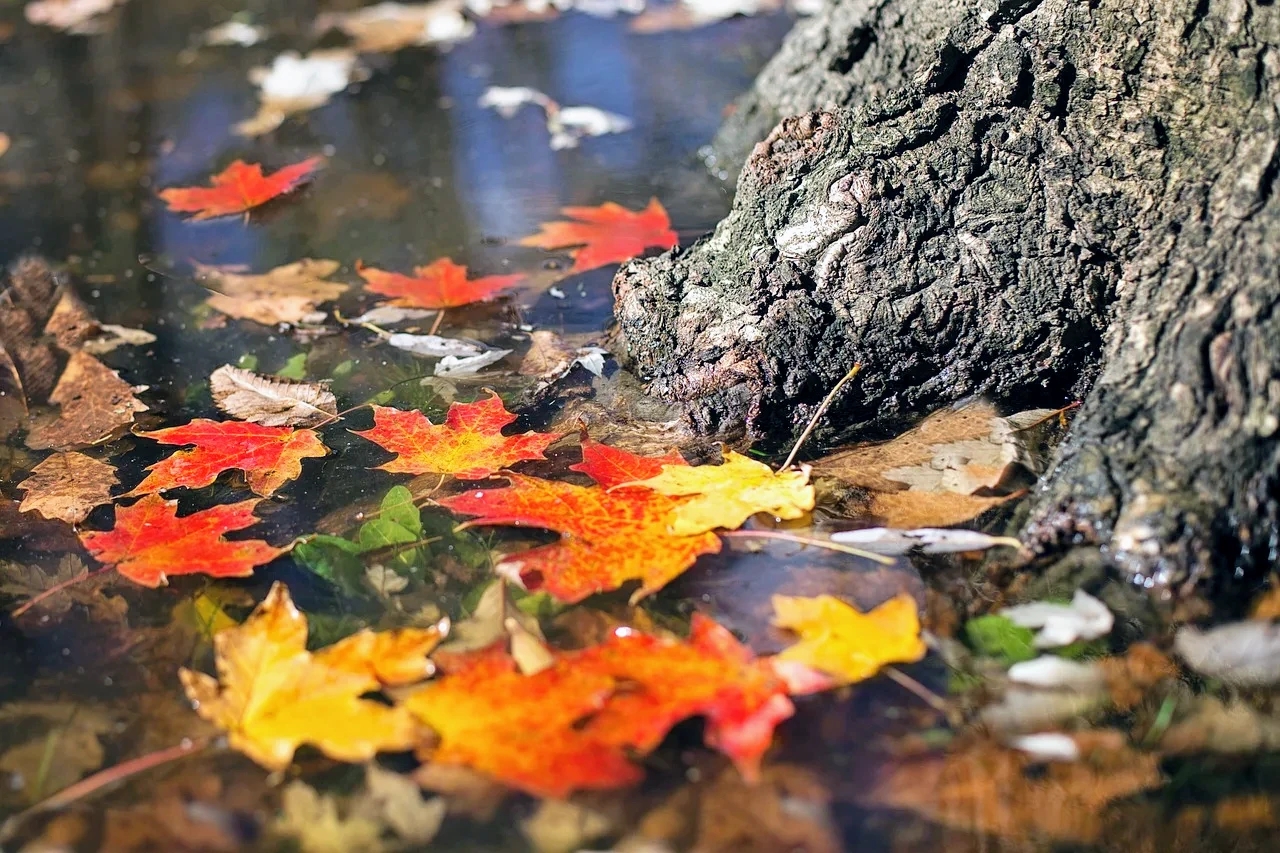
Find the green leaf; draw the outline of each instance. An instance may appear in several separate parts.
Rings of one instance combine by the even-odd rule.
[[[1030,660],[1038,656],[1039,652],[1034,645],[1035,632],[1028,628],[1018,626],[1005,617],[992,614],[969,620],[965,626],[965,633],[969,644],[978,654],[999,659],[1007,664]]]
[[[368,592],[363,582],[364,566],[359,556],[360,546],[356,543],[337,536],[317,534],[301,542],[293,549],[292,554],[305,568],[336,585],[346,593],[353,595],[362,595]]]
[[[400,484],[391,488],[384,497],[381,503],[378,518],[393,522],[413,534],[413,538],[407,541],[413,541],[422,537],[423,529],[420,510],[415,504],[413,496],[408,488]]]
[[[277,371],[275,375],[281,378],[292,380],[301,380],[305,379],[307,371],[307,355],[304,351],[303,353],[298,353],[290,357],[281,368]]]

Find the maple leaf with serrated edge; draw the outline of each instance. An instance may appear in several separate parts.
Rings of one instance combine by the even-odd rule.
[[[562,798],[575,790],[619,787],[639,781],[643,776],[621,747],[581,733],[579,723],[601,709],[615,689],[615,680],[606,672],[580,671],[563,658],[533,675],[523,675],[505,649],[498,647],[471,653],[437,656],[445,674],[403,700],[403,706],[437,732],[440,744],[429,754],[431,763],[465,766],[488,774],[505,783],[535,796]]]
[[[236,421],[220,422],[207,419],[196,419],[185,425],[136,434],[167,445],[195,445],[195,449],[180,451],[149,467],[147,477],[127,494],[134,496],[182,487],[199,488],[212,484],[221,472],[233,469],[244,471],[249,487],[258,495],[269,497],[284,484],[301,476],[301,459],[323,457],[329,452],[314,431]]]
[[[497,275],[471,279],[467,279],[467,267],[454,263],[450,258],[441,258],[425,266],[416,267],[412,276],[382,270],[357,263],[356,271],[367,283],[366,290],[393,298],[391,303],[398,306],[431,309],[447,309],[477,302],[490,301],[525,278],[524,274]]]
[[[655,197],[642,211],[634,212],[612,202],[607,202],[597,207],[564,207],[561,212],[573,221],[554,221],[541,224],[539,233],[521,239],[518,244],[550,250],[558,250],[573,247],[569,253],[574,259],[573,272],[581,272],[637,257],[649,248],[671,249],[678,244],[678,235],[671,228],[667,212]]]
[[[364,630],[312,654],[306,650],[307,620],[294,606],[284,585],[277,582],[244,624],[218,632],[213,639],[218,678],[183,668],[179,673],[184,689],[200,716],[226,731],[230,745],[271,771],[286,769],[299,745],[311,744],[333,759],[352,762],[366,761],[381,751],[403,751],[413,748],[420,740],[420,727],[406,709],[361,697],[383,687],[408,685],[429,677],[435,670],[427,655],[436,646],[448,625],[380,633]]]
[[[245,577],[251,575],[255,566],[266,563],[287,551],[260,540],[226,540],[222,535],[250,527],[260,520],[252,513],[259,500],[252,499],[233,504],[217,506],[179,518],[176,514],[177,502],[165,500],[155,494],[144,497],[133,505],[116,508],[116,524],[111,531],[90,531],[79,534],[81,541],[92,556],[101,563],[114,567],[121,575],[143,586],[154,587],[166,583],[168,575],[204,574],[214,577]]]
[[[775,613],[773,625],[798,633],[801,640],[776,656],[781,660],[797,662],[840,679],[844,683],[853,683],[872,677],[884,664],[916,662],[926,654],[926,648],[921,638],[916,602],[909,594],[901,593],[864,614],[830,594],[811,598],[776,595],[771,599]]]
[[[686,535],[721,528],[736,529],[756,512],[768,512],[781,519],[800,518],[815,505],[814,487],[809,484],[809,469],[774,471],[766,465],[731,451],[724,451],[722,464],[700,466],[666,465],[660,474],[632,483],[671,496],[683,496],[693,498],[674,510],[671,522],[671,532]]]
[[[600,486],[588,487],[513,474],[503,475],[511,482],[507,488],[476,490],[436,501],[440,505],[458,513],[479,516],[467,524],[533,526],[561,532],[561,541],[507,556],[498,569],[504,574],[514,573],[527,589],[545,591],[561,601],[577,602],[592,594],[615,589],[632,579],[642,581],[632,601],[654,593],[690,567],[701,555],[720,551],[720,538],[710,533],[688,536],[672,536],[667,529],[671,514],[682,502],[642,488],[617,486],[661,469],[663,465],[685,464],[677,453],[650,459],[585,439],[582,445],[583,461],[571,467],[596,479]]]
[[[418,474],[432,473],[452,475],[461,479],[483,479],[518,461],[542,459],[546,447],[563,436],[532,432],[511,436],[503,435],[502,429],[515,421],[517,417],[506,410],[499,396],[490,390],[488,398],[471,403],[452,403],[442,424],[434,424],[420,412],[373,405],[374,428],[353,432],[396,454],[396,458],[378,467],[388,472]]]
[[[265,177],[261,165],[236,160],[210,180],[211,187],[168,188],[158,194],[172,212],[194,213],[193,220],[203,220],[246,212],[296,188],[310,178],[312,174],[323,162],[323,158],[313,157],[298,163],[287,166]]]

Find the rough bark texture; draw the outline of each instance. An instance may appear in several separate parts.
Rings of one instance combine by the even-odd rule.
[[[857,360],[865,371],[831,418],[844,431],[926,411],[976,393],[1041,403],[1088,394],[1055,472],[1039,495],[1028,533],[1042,548],[1096,542],[1137,581],[1162,585],[1205,571],[1269,565],[1277,549],[1280,405],[1280,202],[1272,192],[1280,162],[1280,9],[1259,0],[1020,0],[956,4],[941,0],[836,0],[824,15],[799,27],[720,139],[723,156],[773,112],[791,112],[745,161],[734,209],[712,235],[686,250],[626,266],[615,280],[620,338],[638,372],[659,395],[684,403],[694,423],[707,432],[783,438],[799,430],[829,387]]]

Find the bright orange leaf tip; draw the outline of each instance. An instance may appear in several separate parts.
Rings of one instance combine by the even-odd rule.
[[[171,211],[196,214],[191,219],[202,220],[246,212],[296,188],[310,178],[313,172],[323,164],[323,158],[314,157],[285,167],[265,177],[261,165],[236,160],[220,173],[211,178],[209,187],[168,188],[158,194]]]
[[[179,451],[150,467],[148,476],[126,496],[133,496],[152,493],[180,487],[199,488],[212,484],[221,472],[233,469],[244,471],[249,487],[260,496],[269,497],[284,484],[301,476],[301,459],[323,457],[328,450],[313,430],[266,426],[242,421],[219,422],[207,419],[196,419],[185,425],[135,434],[164,444],[173,445],[195,444],[195,449]]]
[[[516,416],[506,410],[499,396],[490,390],[487,398],[471,403],[452,403],[443,424],[434,424],[420,412],[373,405],[374,427],[366,431],[352,431],[395,454],[396,458],[378,467],[391,473],[448,474],[463,479],[483,479],[518,461],[541,459],[547,447],[563,436],[532,432],[511,436],[503,435],[502,429],[516,420]]]
[[[286,587],[277,582],[244,624],[218,632],[213,639],[218,678],[183,668],[179,674],[185,690],[200,716],[227,731],[229,744],[271,771],[285,770],[300,744],[311,744],[333,759],[354,762],[370,760],[378,751],[408,751],[420,742],[421,728],[406,709],[361,697],[383,687],[412,684],[433,675],[434,667],[428,656],[448,629],[447,620],[430,629],[408,629],[379,633],[364,630],[312,654],[306,650],[307,620],[292,603]]]
[[[542,224],[539,233],[521,239],[518,244],[550,250],[571,249],[570,254],[574,259],[573,272],[580,272],[615,263],[620,263],[640,255],[648,248],[670,249],[678,244],[678,235],[671,228],[667,211],[655,197],[642,211],[634,212],[612,202],[607,202],[597,207],[564,207],[562,212],[573,221],[555,221]]]
[[[646,478],[668,466],[685,465],[683,458],[674,453],[661,457],[643,457],[585,439],[582,444],[583,461],[571,468],[588,474],[601,485],[591,487],[507,473],[510,487],[472,490],[436,502],[452,511],[477,517],[468,524],[535,526],[561,532],[561,541],[507,556],[496,570],[531,590],[544,590],[561,601],[576,602],[596,593],[616,589],[634,579],[642,583],[632,598],[638,600],[657,591],[694,564],[699,555],[718,552],[722,543],[714,533],[678,537],[668,531],[670,515],[684,500],[624,484]]]
[[[115,528],[107,532],[89,531],[80,533],[81,541],[92,556],[100,562],[113,567],[123,576],[143,586],[156,587],[166,583],[168,575],[205,574],[214,577],[243,577],[251,575],[255,566],[266,563],[288,550],[260,540],[226,540],[222,535],[250,527],[259,521],[252,512],[259,499],[217,506],[178,518],[176,501],[167,501],[155,494],[144,497],[133,505],[117,507]]]
[[[799,663],[838,679],[843,683],[853,683],[872,677],[884,664],[919,661],[928,650],[921,639],[917,603],[907,592],[899,594],[864,614],[845,602],[830,595],[823,595],[811,598],[774,595],[772,601],[775,613],[773,625],[798,633],[800,640],[777,656],[778,661]]]
[[[494,299],[501,293],[524,279],[524,274],[497,275],[471,279],[467,279],[467,267],[454,263],[450,258],[441,258],[425,266],[416,267],[412,276],[364,266],[362,262],[357,262],[356,271],[367,282],[367,290],[393,298],[392,304],[426,309],[446,309]]]

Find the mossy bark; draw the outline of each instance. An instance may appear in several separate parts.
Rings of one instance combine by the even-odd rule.
[[[980,393],[1024,404],[1086,400],[1054,473],[1037,495],[1028,539],[1043,549],[1095,542],[1134,580],[1161,586],[1209,571],[1251,570],[1274,562],[1280,517],[1280,273],[1280,203],[1273,191],[1280,160],[1280,8],[1255,0],[1008,0],[969,4],[951,0],[837,0],[819,17],[800,26],[717,139],[721,160],[731,161],[763,123],[790,112],[745,159],[733,210],[711,235],[688,248],[623,267],[615,281],[620,341],[634,368],[656,394],[683,403],[693,423],[706,432],[783,441],[803,427],[828,389],[857,361],[864,373],[831,414],[829,433],[851,434]]]

